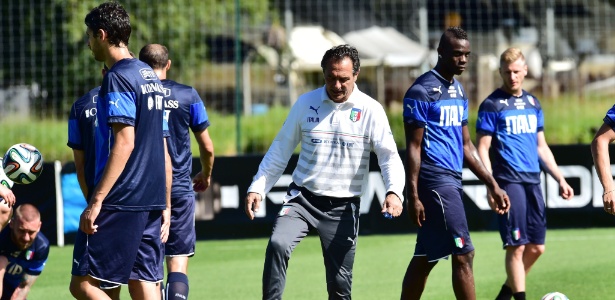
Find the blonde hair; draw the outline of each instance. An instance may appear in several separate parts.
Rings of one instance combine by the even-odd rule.
[[[500,59],[500,65],[509,64],[513,63],[519,59],[522,59],[524,63],[525,62],[525,58],[522,52],[519,48],[512,47],[507,49],[501,54]]]

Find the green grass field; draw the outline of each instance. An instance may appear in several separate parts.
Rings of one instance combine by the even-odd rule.
[[[555,291],[563,292],[571,299],[611,299],[615,274],[614,262],[611,255],[615,239],[613,228],[600,229],[550,230],[547,235],[547,251],[534,267],[527,279],[527,299],[539,299],[548,292]],[[260,299],[263,261],[267,239],[252,239],[216,241],[198,241],[196,256],[191,259],[189,273],[191,285],[190,299]],[[402,279],[414,248],[415,234],[399,235],[378,235],[360,236],[354,267],[353,299],[399,299]],[[284,299],[327,299],[320,244],[317,237],[309,236],[297,247],[291,258]],[[498,232],[472,232],[472,238],[476,248],[474,271],[478,299],[494,299],[505,277],[503,262],[504,256]],[[53,247],[46,268],[35,284],[29,299],[70,299],[69,287],[72,246],[60,248]],[[428,282],[423,299],[454,299],[451,283],[450,261],[442,261],[434,268]],[[130,299],[125,286],[122,292],[122,299]]]

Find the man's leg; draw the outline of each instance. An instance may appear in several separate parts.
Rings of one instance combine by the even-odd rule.
[[[159,287],[156,282],[149,282],[132,279],[128,281],[128,286],[131,299],[148,300],[160,300],[162,295],[161,295]]]
[[[90,276],[78,276],[72,275],[69,289],[73,297],[79,300],[88,299],[111,299],[106,293],[99,288],[100,282]]]
[[[110,299],[115,300],[120,300],[120,298],[121,286],[120,286],[113,288],[103,289],[104,292],[108,295]]]
[[[426,256],[413,256],[408,266],[403,280],[401,298],[403,300],[411,300],[420,299],[426,285],[429,274],[438,261],[429,262]]]
[[[267,247],[262,280],[262,287],[263,299],[281,299],[284,290],[288,265],[288,261],[292,252],[296,246],[307,234],[309,230],[308,224],[304,220],[298,210],[302,210],[301,206],[296,204],[285,204],[279,214],[274,225],[272,234]]]
[[[326,272],[327,291],[329,296],[328,299],[351,299],[352,276],[358,230],[360,199],[357,198],[345,203],[340,203],[327,207],[328,201],[324,201],[326,214],[320,215],[317,228],[320,238]]]
[[[510,246],[506,247],[505,267],[506,267],[507,278],[506,285],[511,288],[512,292],[515,293],[525,291],[525,275],[524,260],[525,244],[520,246]]]
[[[476,299],[475,286],[473,274],[473,263],[474,251],[468,252],[470,253],[456,255],[452,255],[452,272],[453,288],[457,299],[466,299],[471,300]]]
[[[189,288],[189,284],[187,274],[187,269],[189,257],[185,256],[177,256],[173,257],[166,257],[167,267],[167,281],[165,291],[166,296],[165,300],[183,300],[188,299]]]
[[[536,244],[527,244],[525,248],[525,250],[523,254],[523,263],[526,275],[528,274],[531,268],[541,255],[544,253],[545,249],[545,245],[543,244],[538,245]]]

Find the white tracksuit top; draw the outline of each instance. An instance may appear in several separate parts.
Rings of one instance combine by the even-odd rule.
[[[387,191],[394,192],[403,201],[403,190],[405,182],[405,171],[394,140],[386,114],[380,103],[359,90],[355,84],[354,89],[348,100],[343,103],[336,103],[329,99],[324,87],[312,91],[301,95],[291,109],[284,124],[263,159],[248,191],[259,193],[263,199],[282,174],[297,145],[301,142],[301,148],[297,165],[292,175],[293,181],[299,186],[303,186],[316,195],[335,197],[353,197],[362,195],[368,179],[370,151],[375,151]]]

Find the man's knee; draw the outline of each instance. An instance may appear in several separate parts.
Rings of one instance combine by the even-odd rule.
[[[292,243],[289,239],[282,235],[276,234],[274,233],[271,237],[268,246],[268,251],[270,251],[273,253],[282,254],[286,256],[290,256],[291,251]]]
[[[464,254],[452,255],[452,260],[453,266],[458,267],[472,267],[474,255],[474,251],[470,251],[470,252]]]
[[[535,256],[538,256],[542,255],[545,251],[545,245],[532,244],[528,244],[526,247],[525,252]]]
[[[351,293],[352,276],[352,272],[344,272],[340,271],[329,281],[327,282],[327,286],[329,297],[329,299],[350,299]]]

